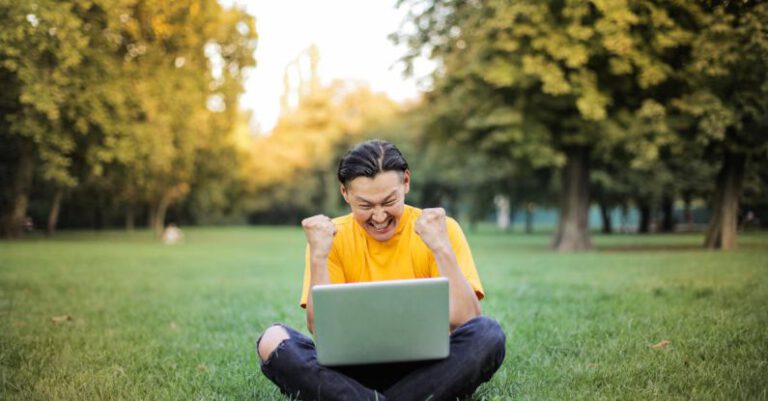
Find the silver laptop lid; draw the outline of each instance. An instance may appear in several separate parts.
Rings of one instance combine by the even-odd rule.
[[[312,290],[314,313],[314,332],[319,364],[329,366],[411,361],[446,358],[449,353],[449,318],[448,279],[442,278],[384,281],[348,284],[317,285]]]

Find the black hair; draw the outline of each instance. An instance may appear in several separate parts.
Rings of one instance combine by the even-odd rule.
[[[408,169],[408,164],[404,157],[398,148],[393,144],[384,140],[374,139],[356,145],[349,150],[341,159],[338,167],[337,176],[340,183],[346,185],[355,178],[362,176],[371,178],[375,177],[378,173],[388,171],[398,171],[403,172]]]

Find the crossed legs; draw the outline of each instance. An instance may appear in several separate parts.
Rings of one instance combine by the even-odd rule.
[[[288,333],[281,325],[273,325],[264,331],[258,344],[258,353],[262,362],[267,360],[276,348],[284,341],[290,338]]]
[[[256,343],[261,363],[261,371],[285,393],[302,400],[358,400],[421,401],[429,398],[431,401],[450,400],[472,394],[479,385],[489,380],[502,363],[505,349],[505,336],[497,321],[481,316],[466,323],[451,334],[450,356],[444,360],[396,364],[366,365],[355,367],[330,368],[317,364],[314,344],[311,339],[287,326],[277,325],[269,327]]]

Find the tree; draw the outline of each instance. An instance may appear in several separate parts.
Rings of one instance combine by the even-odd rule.
[[[214,0],[203,1],[161,3],[138,1],[129,9],[122,34],[127,45],[128,70],[134,81],[134,100],[141,117],[134,125],[133,148],[132,163],[127,170],[133,177],[127,186],[132,192],[142,194],[142,201],[149,203],[149,225],[159,233],[163,228],[168,207],[184,198],[191,190],[200,156],[208,150],[216,148],[220,138],[231,134],[237,115],[237,97],[242,92],[243,70],[254,65],[253,54],[256,35],[253,19],[241,10],[225,10]]]
[[[32,179],[46,185],[52,196],[48,230],[53,231],[64,191],[95,192],[102,201],[96,201],[96,213],[102,215],[101,208],[125,203],[127,225],[132,225],[134,206],[150,203],[151,227],[162,228],[167,207],[183,198],[197,181],[199,159],[209,148],[225,149],[237,117],[237,97],[243,91],[244,70],[254,65],[253,55],[256,35],[253,18],[240,9],[223,9],[216,0],[188,0],[170,3],[139,0],[117,2],[72,0],[63,2],[0,2],[0,14],[4,20],[0,29],[0,76],[3,80],[0,139],[4,149],[0,170],[4,177],[0,185],[0,227],[4,235],[18,235],[25,217]]]
[[[49,1],[37,3],[2,1],[0,5],[0,61],[0,79],[3,89],[0,99],[0,142],[6,150],[3,154],[4,175],[0,189],[0,236],[15,237],[22,233],[32,183],[37,165],[43,178],[65,186],[74,185],[74,179],[69,172],[69,154],[75,145],[74,131],[62,123],[62,107],[69,99],[78,82],[75,77],[82,60],[82,53],[88,44],[88,39],[82,28],[82,22],[73,10],[83,2],[62,3]]]
[[[693,60],[687,67],[685,72],[691,91],[679,99],[676,106],[691,118],[695,134],[693,141],[708,148],[709,153],[718,158],[720,167],[711,204],[713,215],[707,230],[704,247],[727,250],[736,247],[739,201],[752,157],[764,157],[768,146],[765,133],[768,128],[768,30],[765,23],[768,19],[768,4],[754,1],[733,2],[715,1],[705,8],[695,21],[702,31],[692,44]]]
[[[650,1],[616,2],[550,2],[497,0],[485,2],[425,1],[412,0],[399,3],[411,5],[410,26],[395,39],[409,45],[408,61],[425,52],[440,63],[433,77],[434,89],[429,98],[437,107],[436,120],[453,119],[461,129],[443,132],[467,144],[473,144],[483,149],[510,148],[515,160],[534,166],[548,166],[561,169],[560,218],[552,246],[559,250],[588,249],[591,245],[587,224],[587,215],[590,203],[589,176],[596,145],[623,146],[631,150],[632,159],[646,160],[657,158],[659,148],[674,138],[665,123],[668,103],[679,94],[680,77],[675,72],[691,37],[684,24],[671,16],[691,13],[687,4],[656,4]]]

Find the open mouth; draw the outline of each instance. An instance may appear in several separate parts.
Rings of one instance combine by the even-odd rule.
[[[385,222],[381,223],[375,223],[371,221],[368,222],[368,225],[371,230],[375,233],[383,233],[388,231],[394,224],[395,219],[393,217],[389,217]]]

